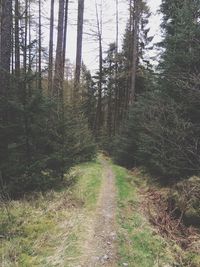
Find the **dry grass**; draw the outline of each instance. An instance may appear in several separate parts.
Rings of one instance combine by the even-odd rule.
[[[101,183],[100,179],[101,165],[97,162],[78,165],[72,172],[77,181],[72,187],[64,187],[59,191],[51,191],[44,193],[31,194],[23,199],[16,201],[3,202],[0,208],[0,240],[1,244],[0,251],[0,266],[5,267],[12,267],[17,266],[30,267],[39,266],[43,267],[56,266],[74,266],[74,262],[76,262],[81,253],[80,241],[83,237],[87,221],[88,213],[92,208],[92,203],[95,203],[95,196]],[[95,194],[89,194],[93,185]]]

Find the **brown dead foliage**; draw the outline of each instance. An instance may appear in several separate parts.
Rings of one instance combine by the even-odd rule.
[[[142,203],[142,208],[146,215],[148,215],[149,220],[156,228],[156,229],[161,236],[166,237],[176,242],[180,246],[184,249],[188,249],[190,248],[194,251],[199,251],[200,247],[200,233],[198,229],[190,226],[190,227],[185,226],[182,221],[181,214],[178,218],[177,214],[177,210],[173,208],[166,193],[162,193],[155,189],[151,188],[147,190],[142,188],[140,192],[143,200]]]

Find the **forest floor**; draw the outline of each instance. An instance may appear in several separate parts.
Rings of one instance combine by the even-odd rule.
[[[138,267],[174,267],[199,266],[199,258],[197,254],[182,250],[177,244],[161,237],[157,230],[151,225],[142,207],[144,195],[139,192],[147,188],[146,181],[138,177],[136,173],[130,173],[125,169],[113,164],[109,159],[100,155],[96,161],[81,164],[72,169],[70,173],[66,175],[65,179],[67,183],[58,190],[54,190],[44,193],[38,193],[27,196],[20,200],[0,204],[0,267],[51,267],[55,266],[62,267],[117,267],[121,266]],[[69,180],[75,182],[69,187]]]

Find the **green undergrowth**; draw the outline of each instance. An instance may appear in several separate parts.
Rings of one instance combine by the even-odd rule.
[[[113,166],[113,169],[116,175],[116,182],[118,190],[118,210],[117,217],[119,228],[118,239],[119,237],[119,266],[125,266],[124,264],[129,264],[126,266],[134,267],[151,267],[176,266],[172,265],[174,261],[172,253],[171,255],[169,244],[161,237],[154,232],[148,221],[142,211],[140,203],[141,199],[138,191],[139,187],[144,186],[145,182],[141,180],[141,182],[138,178],[128,174],[127,170],[123,168],[117,166]]]
[[[93,162],[81,164],[72,169],[70,173],[65,176],[66,182],[70,181],[71,186],[64,186],[59,190],[54,190],[44,193],[32,194],[23,199],[16,201],[10,201],[6,203],[1,203],[0,210],[0,266],[7,267],[15,267],[13,266],[27,267],[42,266],[40,267],[61,266],[73,266],[80,254],[79,239],[84,233],[84,223],[88,212],[94,208],[101,182],[102,167],[98,160]]]

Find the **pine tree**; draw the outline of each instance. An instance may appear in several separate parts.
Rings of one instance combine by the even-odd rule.
[[[120,141],[117,146],[117,159],[122,163],[131,166],[140,164],[146,167],[149,171],[153,172],[167,180],[174,178],[179,178],[187,177],[194,174],[198,174],[200,170],[200,149],[199,145],[200,123],[199,119],[200,115],[199,111],[200,101],[199,81],[198,79],[200,62],[198,56],[200,51],[199,38],[200,34],[199,13],[200,1],[163,0],[161,7],[164,17],[162,27],[164,30],[164,40],[159,44],[164,48],[159,69],[159,78],[156,82],[152,78],[148,80],[149,85],[144,84],[146,88],[152,87],[151,90],[146,90],[138,98],[131,110],[128,125],[121,136]],[[149,77],[150,72],[146,77]]]

